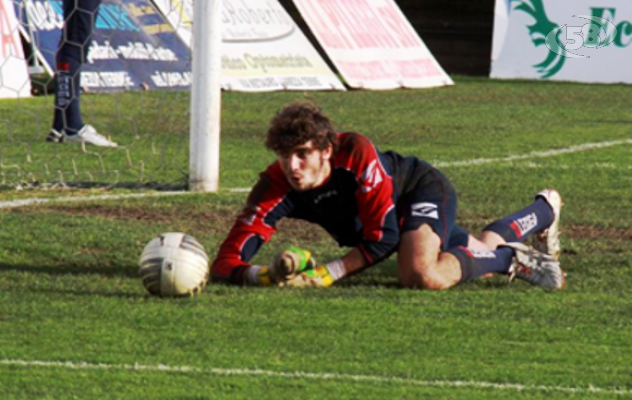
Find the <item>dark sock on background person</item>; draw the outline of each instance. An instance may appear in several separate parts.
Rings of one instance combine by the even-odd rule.
[[[64,129],[67,134],[76,134],[84,125],[81,115],[79,96],[80,96],[80,74],[81,64],[75,60],[70,59],[66,61],[59,61],[57,64],[57,72],[55,76],[55,106],[53,128],[60,133]]]

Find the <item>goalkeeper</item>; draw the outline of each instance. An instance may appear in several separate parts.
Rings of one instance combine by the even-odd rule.
[[[439,290],[494,273],[518,278],[547,289],[561,289],[565,283],[564,274],[560,268],[559,222],[561,201],[558,191],[547,189],[539,193],[531,205],[487,226],[477,239],[455,223],[457,211],[457,195],[450,181],[431,165],[415,157],[404,157],[393,151],[381,152],[365,137],[358,133],[337,133],[328,118],[315,104],[293,103],[284,108],[272,119],[266,140],[266,147],[275,152],[277,159],[261,175],[249,196],[245,207],[235,221],[212,266],[212,279],[235,284],[327,287],[339,280],[370,267],[397,252],[399,284],[407,288]],[[352,249],[341,258],[317,266],[308,250],[288,248],[265,265],[253,265],[248,262],[275,232],[277,223],[282,218],[302,219],[320,225],[342,246]],[[537,234],[536,249],[523,243],[533,234]]]
[[[69,142],[85,143],[103,147],[117,147],[117,144],[109,140],[98,132],[92,125],[85,124],[81,116],[80,103],[80,91],[81,69],[86,60],[96,21],[101,0],[63,0],[63,6],[64,24],[58,50],[56,55],[55,94],[55,105],[53,125],[46,138],[47,141],[56,143]]]

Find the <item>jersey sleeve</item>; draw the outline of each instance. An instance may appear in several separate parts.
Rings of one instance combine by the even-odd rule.
[[[394,200],[394,183],[392,178],[381,161],[379,152],[369,140],[360,134],[343,134],[343,139],[341,143],[340,155],[346,164],[345,168],[353,172],[359,185],[356,194],[356,199],[359,218],[363,226],[362,231],[363,240],[358,247],[369,264],[373,264],[390,255],[396,248],[399,242],[399,231]]]
[[[211,270],[213,280],[226,283],[243,284],[244,280],[243,274],[252,259],[263,244],[268,243],[272,236],[276,231],[276,223],[282,218],[290,214],[291,207],[286,199],[289,188],[284,177],[279,175],[272,166],[266,172],[262,173],[259,180],[250,193],[245,206],[235,220],[226,238],[221,245],[216,258],[212,265]]]

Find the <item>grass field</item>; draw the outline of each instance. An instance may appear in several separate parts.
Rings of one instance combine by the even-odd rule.
[[[380,92],[223,94],[221,193],[78,201],[58,200],[38,205],[0,208],[0,399],[429,399],[599,399],[632,397],[632,108],[632,87],[510,81],[457,77],[454,88]],[[212,258],[247,194],[227,190],[249,187],[274,156],[261,147],[268,120],[284,103],[307,98],[317,101],[341,130],[357,130],[369,136],[381,149],[393,149],[436,163],[453,181],[460,195],[459,222],[475,233],[491,221],[526,205],[543,187],[555,187],[564,195],[562,267],[568,272],[566,290],[552,293],[501,277],[465,284],[444,292],[408,291],[397,287],[395,258],[326,290],[232,287],[212,284],[197,298],[169,300],[147,297],[136,271],[141,248],[155,235],[169,231],[185,231],[202,242]],[[83,153],[78,147],[43,144],[51,113],[47,98],[0,102],[0,112],[7,117],[0,130],[2,173],[6,183],[15,178],[32,182],[54,181],[61,173],[65,181],[156,182],[178,186],[187,182],[187,94],[145,92],[86,96],[83,104],[91,124],[106,127],[123,148]],[[279,234],[254,259],[263,264],[285,244],[307,247],[322,261],[344,253],[322,230],[298,221],[282,221]],[[15,190],[0,190],[0,204],[19,199],[138,193],[125,187]]]

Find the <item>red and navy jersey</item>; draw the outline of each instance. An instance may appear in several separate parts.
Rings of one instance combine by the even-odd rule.
[[[415,183],[425,174],[413,173],[420,165],[417,158],[405,158],[394,152],[380,153],[367,138],[357,133],[339,133],[340,148],[331,159],[331,175],[322,185],[309,191],[299,192],[292,189],[282,171],[278,161],[270,165],[260,176],[258,183],[253,187],[245,207],[235,221],[212,266],[213,280],[243,284],[243,273],[249,262],[263,244],[267,243],[275,232],[278,221],[283,218],[301,219],[320,225],[343,247],[358,247],[370,266],[387,257],[395,251],[399,242],[399,231],[396,207],[397,198],[405,191],[409,181]],[[423,162],[422,171],[433,167]]]

